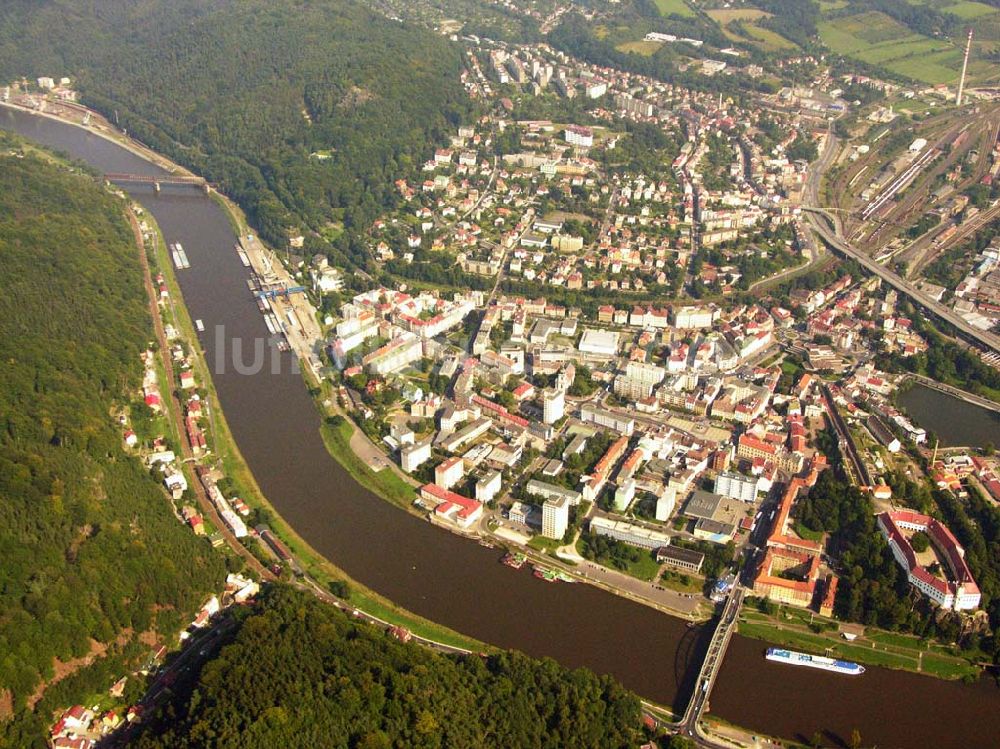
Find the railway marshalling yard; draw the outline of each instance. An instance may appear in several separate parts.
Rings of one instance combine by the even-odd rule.
[[[928,265],[943,254],[959,247],[1000,216],[1000,204],[970,199],[978,188],[990,185],[996,177],[1000,160],[1000,104],[985,103],[929,114],[916,123],[899,117],[888,123],[863,120],[851,130],[852,139],[845,143],[825,184],[826,199],[843,221],[844,233],[857,248],[909,278],[917,279]]]

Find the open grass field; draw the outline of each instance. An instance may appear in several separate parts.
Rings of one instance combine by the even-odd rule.
[[[950,83],[957,79],[961,64],[961,51],[947,40],[937,40],[915,33],[883,13],[871,11],[823,22],[819,26],[821,40],[834,52],[856,58],[867,63],[884,67],[894,72],[929,84]]]
[[[685,0],[655,0],[655,3],[661,14],[665,16],[672,14],[689,17],[695,17],[695,13]]]
[[[638,54],[644,56],[651,56],[662,46],[662,42],[639,40],[640,41],[627,42],[617,45],[615,48],[622,52]]]
[[[715,9],[706,11],[709,16],[723,26],[734,20],[753,21],[770,15],[765,11],[753,8],[738,8],[734,9]]]
[[[747,23],[744,27],[749,34],[754,38],[755,43],[765,51],[776,51],[797,49],[797,45],[779,34],[769,29],[764,28],[755,24]]]
[[[764,18],[770,17],[769,13],[758,9],[750,8],[738,8],[736,9],[715,9],[706,11],[709,16],[719,24],[724,34],[732,41],[750,41],[764,51],[769,52],[788,50],[797,48],[795,44],[774,31],[760,26],[757,22]],[[752,38],[748,39],[729,26],[735,22],[740,22],[745,33]]]

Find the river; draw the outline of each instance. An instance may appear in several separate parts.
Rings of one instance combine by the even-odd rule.
[[[915,384],[896,398],[899,404],[918,425],[938,436],[942,446],[984,447],[988,442],[1000,448],[1000,412],[990,410],[919,383]]]
[[[411,611],[486,642],[612,675],[642,696],[682,711],[709,637],[704,627],[687,628],[682,621],[584,584],[550,584],[498,564],[499,553],[439,529],[387,503],[361,487],[329,456],[319,435],[320,417],[300,376],[292,372],[289,353],[284,355],[281,373],[238,374],[231,365],[215,373],[215,385],[232,432],[255,477],[274,507],[311,545],[355,579]],[[764,644],[736,636],[713,695],[713,714],[768,734],[810,738],[817,729],[842,742],[857,728],[867,744],[875,742],[884,749],[925,745],[960,748],[990,745],[979,737],[1000,734],[1000,692],[984,683],[974,688],[875,668],[857,679],[772,664],[763,659]],[[216,325],[224,326],[226,346],[240,340],[248,353],[255,339],[268,337],[266,327],[246,286],[247,272],[233,250],[235,238],[222,208],[195,189],[166,187],[160,194],[138,185],[132,191],[157,220],[168,242],[182,242],[192,267],[177,273],[191,316],[206,323],[202,341],[210,367],[217,360]],[[72,155],[105,172],[154,174],[161,171],[119,146],[73,126],[0,107],[0,126]]]

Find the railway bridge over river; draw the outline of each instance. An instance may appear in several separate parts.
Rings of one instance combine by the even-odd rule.
[[[106,181],[113,183],[129,183],[148,184],[152,185],[158,194],[163,185],[192,186],[199,187],[207,194],[211,185],[204,178],[192,175],[174,175],[170,174],[160,175],[145,175],[121,173],[108,173],[104,175]]]

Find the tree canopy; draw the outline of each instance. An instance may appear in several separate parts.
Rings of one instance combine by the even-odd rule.
[[[458,46],[427,30],[394,22],[348,0],[269,2],[262,0],[144,0],[129,3],[81,0],[44,4],[15,0],[0,10],[0,80],[49,74],[73,76],[86,104],[91,105],[142,141],[202,175],[240,203],[263,238],[278,247],[287,245],[289,229],[307,235],[311,251],[326,251],[342,261],[366,262],[357,235],[398,198],[392,181],[412,174],[468,113],[469,103],[459,81],[462,62]],[[347,229],[333,248],[317,235],[333,221]]]
[[[214,746],[247,748],[346,747],[630,747],[638,744],[641,726],[639,700],[608,677],[599,677],[586,670],[569,671],[550,660],[536,661],[514,652],[488,656],[441,655],[414,644],[407,644],[289,587],[272,587],[253,612],[246,610],[231,643],[189,682],[176,684],[176,699],[162,710],[134,745],[146,749]]]
[[[140,384],[140,355],[152,334],[136,247],[119,201],[105,192],[91,176],[19,151],[20,141],[0,132],[0,298],[0,518],[0,692],[8,692],[18,710],[42,682],[53,678],[55,657],[64,662],[89,653],[92,640],[106,644],[147,631],[174,632],[181,619],[199,606],[203,595],[220,584],[224,571],[222,558],[213,554],[174,517],[165,495],[138,459],[126,456],[112,412]],[[0,732],[17,730],[5,723]]]

